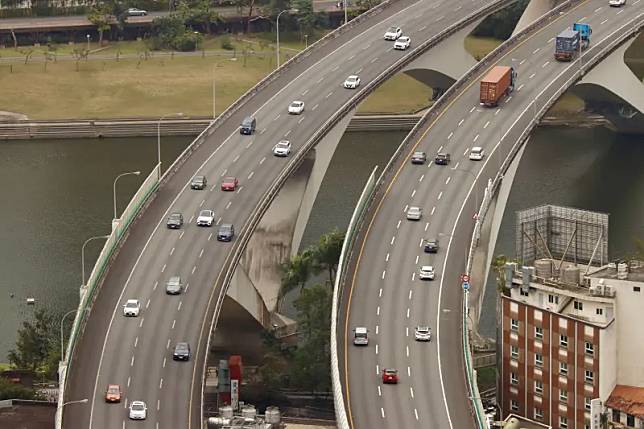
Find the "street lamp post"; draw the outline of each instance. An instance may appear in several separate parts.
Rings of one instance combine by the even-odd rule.
[[[294,13],[298,13],[298,9],[285,9],[287,10],[283,10],[277,15],[276,22],[276,57],[277,55],[276,62],[276,68],[280,68],[280,49],[279,28],[279,19],[282,14],[286,12]]]
[[[346,25],[348,21],[348,11],[347,13],[348,0],[343,0],[344,14],[344,24]]]
[[[65,320],[67,316],[78,311],[78,309],[74,309],[69,311],[61,318],[60,327],[60,332],[61,352],[61,356],[60,360],[64,362],[65,361],[64,350],[64,320]],[[87,311],[87,308],[83,308],[83,311]]]
[[[60,407],[62,408],[67,405],[73,404],[86,403],[88,402],[88,399],[86,398],[79,400],[74,400],[63,403],[64,404]]]
[[[85,260],[84,253],[86,245],[91,241],[98,239],[106,239],[110,237],[110,235],[100,235],[102,236],[97,236],[91,237],[84,242],[81,252],[82,278],[81,286],[85,286]]]
[[[141,171],[130,171],[132,172],[128,172],[120,174],[116,177],[113,183],[113,197],[114,219],[118,219],[117,212],[117,207],[116,190],[116,186],[118,179],[124,176],[129,175],[140,175]]]
[[[90,41],[91,37],[88,33],[86,36],[87,40],[87,51],[91,50],[90,49]]]
[[[161,139],[161,122],[166,118],[175,116],[178,117],[182,117],[183,113],[181,112],[177,112],[179,113],[174,113],[165,115],[160,118],[158,122],[157,133],[157,160],[159,168],[160,170],[161,160],[161,144],[160,146]],[[159,177],[161,173],[159,169]],[[214,93],[214,88],[213,91]]]

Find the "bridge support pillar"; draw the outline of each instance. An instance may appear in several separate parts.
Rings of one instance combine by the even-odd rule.
[[[558,5],[562,1],[552,0],[531,0],[524,11],[512,33],[513,36],[524,29],[534,21]]]

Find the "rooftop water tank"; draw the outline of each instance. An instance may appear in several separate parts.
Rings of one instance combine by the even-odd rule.
[[[275,424],[279,424],[281,421],[281,414],[278,407],[273,406],[269,406],[268,408],[267,406],[265,413],[265,417],[266,423]]]
[[[245,418],[249,418],[253,419],[256,417],[257,413],[256,409],[254,405],[244,405],[241,410],[241,416]]]
[[[534,262],[536,272],[536,276],[543,278],[548,279],[552,278],[552,259],[539,259]]]
[[[626,280],[628,277],[628,265],[625,263],[619,263],[617,266],[617,278],[621,280]]]
[[[563,271],[561,277],[561,281],[565,283],[574,284],[579,284],[580,274],[580,269],[575,266],[567,266]]]
[[[221,406],[219,409],[219,413],[220,417],[228,419],[231,419],[233,416],[233,410],[232,406],[228,405],[224,405],[226,406]]]

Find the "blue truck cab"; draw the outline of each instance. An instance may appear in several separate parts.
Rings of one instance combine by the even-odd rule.
[[[579,32],[582,44],[582,50],[587,49],[590,44],[590,38],[592,34],[592,29],[590,25],[586,23],[574,23],[572,29]]]
[[[591,25],[584,23],[574,23],[571,29],[567,29],[563,31],[556,37],[555,46],[555,59],[559,61],[571,61],[579,55],[581,51],[587,49],[590,44],[590,37],[592,33]]]

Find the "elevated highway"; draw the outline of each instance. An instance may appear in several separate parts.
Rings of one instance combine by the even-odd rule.
[[[381,81],[392,66],[413,55],[414,51],[392,51],[391,43],[381,40],[386,28],[393,24],[401,26],[416,45],[450,33],[443,30],[456,24],[470,22],[469,16],[481,17],[505,3],[461,0],[455,2],[398,0],[388,3],[327,38],[289,63],[283,70],[267,79],[236,103],[199,137],[171,168],[143,213],[127,232],[127,236],[110,265],[90,311],[81,313],[82,335],[72,349],[64,401],[89,398],[89,404],[65,408],[63,416],[63,427],[79,428],[147,427],[152,428],[196,428],[201,426],[201,393],[208,338],[216,320],[232,271],[263,212],[285,180],[309,150],[333,123],[345,115]],[[197,228],[194,222],[200,209],[214,209],[217,223],[234,223],[238,233],[233,243],[218,243],[214,236],[217,228]],[[148,406],[148,419],[143,422],[131,423],[127,417],[127,405],[134,400],[144,400]],[[172,347],[181,340],[192,344],[193,357],[190,362],[172,362]],[[164,283],[172,275],[181,275],[187,291],[179,296],[165,296]],[[108,384],[121,384],[125,400],[120,404],[105,404],[104,390]],[[272,145],[285,137],[293,143],[291,158],[274,158],[271,153]],[[139,318],[123,318],[122,305],[129,298],[139,299],[143,305]],[[238,125],[247,114],[257,118],[257,132],[252,136],[239,136]],[[168,213],[182,212],[186,223],[180,231],[166,230],[164,223]],[[219,190],[220,178],[229,175],[239,177],[240,185],[237,191],[225,193]],[[191,191],[188,187],[191,177],[198,173],[209,177],[209,187],[203,191]],[[348,74],[360,74],[362,85],[357,91],[346,90],[340,86]],[[301,98],[307,106],[303,116],[286,115],[288,103]]]
[[[459,429],[482,426],[482,420],[471,370],[462,351],[468,340],[463,308],[467,304],[459,279],[461,273],[470,272],[472,234],[477,241],[480,225],[474,220],[484,216],[491,196],[510,163],[527,139],[532,128],[559,96],[597,62],[640,29],[644,22],[644,6],[639,2],[631,2],[623,9],[610,9],[605,0],[587,0],[568,3],[508,41],[459,80],[433,108],[405,140],[377,183],[372,194],[367,193],[368,207],[357,227],[355,240],[346,244],[347,267],[340,280],[342,297],[336,331],[339,357],[339,373],[346,412],[346,428],[442,428]],[[479,107],[478,81],[495,64],[512,66],[519,72],[516,91],[496,108]],[[557,63],[553,57],[554,37],[562,30],[581,20],[593,26],[592,45],[577,62]],[[439,151],[451,153],[451,163],[447,165],[410,165],[410,154],[419,150],[426,152],[430,160]],[[371,339],[368,347],[352,346],[352,329],[362,325],[369,329]],[[414,328],[419,325],[429,325],[435,337],[428,343],[414,341]],[[401,379],[397,385],[383,385],[381,375],[383,368],[396,368]],[[430,237],[441,240],[438,254],[424,254],[422,239]],[[418,272],[421,265],[432,265],[437,273],[433,281],[420,281]],[[424,215],[420,221],[407,221],[406,212],[409,206],[422,206]],[[471,161],[468,156],[472,146],[481,146],[487,154],[482,161]],[[471,279],[480,283],[485,279]]]

